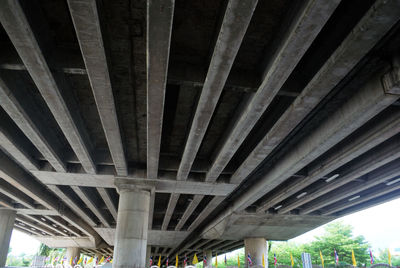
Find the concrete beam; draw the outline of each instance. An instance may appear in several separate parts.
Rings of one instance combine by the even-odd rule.
[[[163,221],[162,225],[161,230],[167,230],[169,223],[175,209],[177,202],[179,198],[179,194],[173,193],[172,193],[169,199],[168,205],[167,208]]]
[[[127,176],[127,165],[124,153],[121,136],[114,100],[103,40],[101,30],[98,11],[95,0],[85,1],[73,0],[69,0],[68,4],[80,47],[87,71],[88,77],[90,82],[100,118],[117,174],[120,176]]]
[[[177,176],[177,180],[186,180],[191,168],[193,162],[195,158],[215,109],[224,86],[233,64],[235,58],[243,39],[255,8],[257,4],[257,0],[242,1],[230,0],[227,5],[221,27],[208,70],[204,85],[199,99],[186,144]]]
[[[95,248],[97,245],[93,239],[94,238],[88,237],[64,237],[58,236],[54,237],[44,236],[35,236],[34,238],[38,240],[48,246],[54,248],[66,248],[70,247],[89,248]]]
[[[0,119],[1,123],[0,128],[0,148],[4,151],[11,155],[14,159],[20,163],[29,170],[39,170],[39,162],[31,155],[26,151],[26,144],[18,137],[16,129],[11,128],[10,120],[7,119],[4,113],[0,113]],[[0,83],[0,92],[2,91]],[[7,100],[3,100],[4,103]]]
[[[89,173],[96,173],[96,167],[90,154],[91,146],[90,142],[82,121],[78,112],[77,106],[67,85],[62,74],[52,73],[49,67],[48,61],[52,58],[46,54],[43,45],[52,47],[48,40],[38,40],[38,36],[51,37],[48,33],[34,31],[26,16],[25,11],[19,2],[10,0],[3,3],[0,13],[0,20],[9,37],[42,96],[76,155],[80,160],[83,167]],[[34,18],[40,20],[39,14]]]
[[[104,201],[108,210],[110,211],[110,213],[113,217],[116,223],[117,219],[117,209],[114,204],[106,188],[103,188],[97,187],[97,190],[101,197]]]
[[[400,183],[396,183],[396,184],[388,186],[383,187],[378,190],[374,189],[375,190],[367,194],[363,195],[359,198],[353,201],[350,201],[347,199],[344,200],[334,204],[326,208],[321,209],[321,215],[333,215],[336,213],[360,204],[366,203],[367,201],[384,196],[395,191],[400,190]]]
[[[312,188],[307,191],[307,195],[288,204],[284,203],[282,208],[278,210],[278,213],[283,214],[288,212],[319,197],[324,196],[323,201],[324,205],[327,200],[327,194],[338,188],[347,184],[354,180],[363,176],[395,160],[400,157],[400,141],[393,140],[395,141],[392,143],[386,143],[382,144],[365,155],[360,156],[357,160],[348,170],[344,170],[344,173],[334,180],[323,185]],[[340,194],[335,193],[336,197],[342,195],[342,190]],[[308,213],[312,211],[304,210],[303,213]],[[357,187],[356,191],[361,191],[361,188]]]
[[[29,235],[37,235],[35,236],[39,237],[44,235],[38,230],[32,227],[30,228],[23,223],[20,223],[16,221],[14,227],[16,229],[21,230],[25,233]]]
[[[172,29],[174,10],[174,0],[152,0],[147,2],[147,92],[147,179],[157,179],[158,170],[163,120],[164,105],[167,77],[170,48],[171,35]]]
[[[267,173],[263,177],[258,183],[255,183],[249,191],[239,199],[238,204],[240,204],[236,209],[240,210],[245,209],[299,170],[310,163],[335,145],[341,140],[346,137],[395,101],[399,96],[385,94],[382,87],[381,80],[381,75],[377,74],[368,82],[350,99],[329,118],[320,124],[314,131],[295,147],[278,163]]]
[[[353,187],[342,190],[339,192],[330,190],[332,191],[323,195],[323,199],[318,199],[306,205],[300,210],[300,214],[308,214],[319,209],[334,203],[342,199],[351,197],[351,196],[370,188],[385,182],[393,177],[400,176],[400,161],[395,161],[384,167],[383,170],[378,169],[367,174],[366,177],[368,178],[365,182],[361,182],[357,183]]]
[[[57,186],[55,185],[47,185],[48,188],[53,192],[60,198],[61,198],[66,205],[84,220],[89,224],[92,226],[96,226],[97,224],[93,219],[89,217],[83,209],[78,205]]]
[[[216,196],[212,198],[212,199],[203,210],[200,214],[192,223],[188,228],[188,231],[192,231],[200,225],[205,219],[225,198],[225,197],[220,196]]]
[[[1,179],[0,180],[0,193],[1,193],[7,196],[26,207],[32,209],[36,207],[36,206],[33,199],[17,189],[7,182]]]
[[[43,124],[40,123],[39,116],[35,110],[29,109],[27,105],[25,105],[15,96],[16,91],[10,89],[3,79],[0,79],[0,104],[3,108],[25,135],[35,146],[56,171],[66,172],[66,166],[63,160],[63,156],[56,143],[56,139],[53,132],[46,130]],[[7,129],[5,125],[1,132],[2,134],[1,146],[29,170],[34,170],[38,168],[32,159],[19,147],[15,137],[10,136],[10,133],[7,133]],[[23,91],[24,85],[20,85],[19,90]],[[5,119],[4,122],[8,122]]]
[[[26,219],[26,216],[17,215],[16,218],[17,221],[20,222],[24,223],[27,226],[35,229],[40,231],[43,234],[51,235],[55,235],[57,232],[54,231],[49,229],[47,226],[43,226],[40,224],[35,220],[30,219]],[[65,234],[61,234],[64,236],[65,236]]]
[[[10,240],[14,223],[15,217],[15,211],[8,209],[2,209],[4,208],[0,209],[0,265],[1,267],[5,267],[8,252]]]
[[[177,181],[168,176],[162,177],[160,179],[152,180],[147,179],[140,176],[130,175],[126,180],[127,182],[142,185],[154,186],[156,192],[161,193],[197,194],[208,195],[225,196],[231,193],[232,190],[237,186],[236,184],[222,183],[217,182],[215,183],[203,183],[205,182],[186,180],[188,181]],[[106,174],[98,174],[96,175],[80,173],[63,173],[47,171],[32,171],[33,174],[43,183],[47,185],[60,185],[73,186],[96,187],[100,186],[106,188],[115,188],[114,180],[115,176]]]
[[[236,183],[245,179],[280,143],[319,103],[375,45],[391,28],[398,21],[399,13],[390,9],[398,9],[400,4],[395,1],[388,3],[385,1],[378,1],[365,15],[355,28],[341,44],[309,83],[298,98],[290,106],[256,147],[236,171],[230,180]],[[325,4],[314,2],[313,5],[323,5]],[[332,2],[332,9],[336,5]],[[259,100],[256,95],[255,101]],[[248,125],[242,127],[246,129]]]
[[[205,195],[195,195],[193,198],[193,199],[187,207],[183,215],[176,226],[175,229],[177,231],[181,230],[181,229],[184,225],[188,219],[192,214],[196,208],[202,200],[204,196]]]
[[[299,12],[288,30],[288,32],[281,41],[280,47],[272,58],[271,63],[265,72],[264,78],[254,97],[240,117],[218,153],[206,177],[206,181],[212,182],[217,180],[222,171],[228,163],[264,112],[268,107],[300,60],[333,12],[341,0],[337,0],[328,2],[330,4],[312,1],[307,1]],[[242,181],[245,178],[241,177]]]
[[[105,216],[103,211],[97,205],[94,201],[90,194],[80,187],[76,186],[71,186],[72,189],[79,197],[85,204],[96,216],[101,222],[105,227],[110,227],[108,220]]]
[[[387,114],[374,125],[361,134],[360,136],[356,137],[350,142],[340,146],[337,150],[330,152],[320,161],[316,164],[313,164],[310,169],[310,173],[305,177],[297,178],[293,178],[287,187],[279,191],[273,193],[271,196],[261,203],[258,209],[259,212],[264,211],[279,204],[278,203],[295,194],[302,189],[310,185],[320,179],[328,175],[335,170],[340,167],[363,154],[400,132],[400,110],[394,110]]]
[[[47,216],[43,216],[43,218],[45,218],[47,222],[48,223],[55,228],[57,228],[58,226],[66,230],[72,234],[78,237],[80,237],[83,235],[79,233],[78,229],[75,228],[71,226],[63,219],[59,217]],[[57,227],[54,226],[54,224],[57,226]]]
[[[234,201],[219,217],[210,224],[208,228],[211,228],[235,211],[242,211],[297,172],[320,156],[379,113],[393,102],[397,100],[398,96],[385,94],[381,82],[381,73],[374,76],[356,93],[347,102],[328,118],[319,125],[314,131],[295,146],[285,155],[269,170],[264,174],[262,178],[248,188],[247,192]]]

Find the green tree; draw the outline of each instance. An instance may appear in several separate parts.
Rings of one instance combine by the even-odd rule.
[[[365,266],[369,261],[368,244],[363,236],[354,237],[352,233],[353,226],[346,225],[341,221],[328,224],[325,228],[325,233],[321,236],[316,236],[316,240],[305,246],[304,250],[312,255],[313,263],[319,264],[321,262],[319,252],[321,251],[324,258],[325,264],[335,264],[334,252],[335,248],[339,258],[340,263],[345,264],[352,264],[352,250],[354,250],[356,260],[358,266]]]
[[[52,249],[46,245],[42,243],[41,243],[38,251],[38,255],[41,256],[46,256],[46,257],[50,256],[50,255],[52,251]]]
[[[375,258],[375,263],[384,263],[388,264],[389,263],[388,258],[388,249],[383,249],[385,250],[379,250],[379,257]],[[393,267],[397,267],[400,266],[400,256],[394,256],[392,251],[391,258],[391,264]]]
[[[291,265],[291,261],[290,254],[292,254],[294,263],[294,267],[302,267],[301,253],[306,251],[305,250],[305,246],[304,245],[300,245],[292,242],[274,242],[268,254],[268,261],[269,267],[274,267],[274,255],[275,253],[277,257],[277,261],[278,265]]]

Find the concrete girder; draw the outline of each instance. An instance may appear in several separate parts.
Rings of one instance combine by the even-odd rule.
[[[1,121],[0,130],[0,148],[1,148],[8,153],[17,161],[23,166],[29,170],[39,170],[39,162],[32,156],[26,151],[21,141],[16,134],[15,130],[12,129],[10,122],[6,119],[4,114],[0,112],[0,123]],[[5,88],[1,86],[1,82],[0,81],[0,98],[2,98],[2,92]],[[4,102],[7,100],[2,100],[0,103]]]
[[[183,215],[176,226],[175,229],[177,231],[181,230],[181,229],[184,225],[188,219],[192,214],[196,208],[202,200],[204,196],[205,195],[195,195],[193,198],[193,199],[187,207]]]
[[[385,186],[377,191],[372,192],[368,194],[366,194],[355,200],[354,201],[350,201],[347,199],[334,204],[327,209],[323,208],[322,210],[321,208],[321,215],[333,215],[333,214],[343,210],[365,202],[375,198],[380,197],[392,192],[396,191],[400,189],[400,183],[397,183],[392,186]]]
[[[72,189],[79,197],[85,204],[96,216],[101,222],[105,227],[110,227],[108,220],[105,216],[103,211],[96,204],[90,196],[90,194],[84,191],[85,190],[78,186],[71,186]]]
[[[169,176],[164,176],[159,179],[154,180],[146,179],[140,174],[136,175],[131,173],[126,180],[128,182],[144,185],[155,186],[155,192],[162,193],[193,194],[224,196],[228,195],[238,185],[220,182],[210,183],[206,183],[198,181],[189,180],[185,181],[177,181]],[[57,173],[50,171],[32,171],[33,174],[43,183],[47,185],[60,185],[73,186],[96,187],[100,186],[106,188],[115,188],[114,180],[115,176],[111,174],[101,174],[69,173]]]
[[[221,203],[225,198],[226,197],[220,196],[214,196],[212,199],[205,208],[201,211],[200,215],[196,218],[188,228],[189,231],[192,231],[199,226],[202,221]]]
[[[344,198],[350,197],[355,194],[372,187],[385,182],[393,177],[400,176],[400,161],[394,161],[383,168],[383,170],[374,170],[374,167],[370,168],[367,164],[363,167],[366,169],[366,177],[368,178],[366,181],[357,183],[353,189],[353,187],[345,190],[343,190],[338,193],[331,190],[323,195],[323,200],[314,200],[316,201],[305,205],[300,211],[300,214],[308,214],[323,207],[327,206]],[[371,171],[371,169],[375,171],[367,173],[369,171]],[[321,190],[324,191],[324,189]]]
[[[323,160],[314,165],[310,168],[311,172],[304,177],[293,179],[291,183],[286,188],[274,193],[259,205],[258,211],[262,211],[279,204],[280,202],[289,197],[323,177],[328,175],[336,169],[359,156],[400,132],[400,111],[393,111],[389,115],[372,127],[364,132],[350,143],[343,145],[339,149],[329,153]]]
[[[72,210],[84,220],[89,224],[92,226],[96,226],[97,224],[93,219],[89,217],[83,209],[78,205],[67,195],[57,186],[55,185],[47,185],[48,188],[63,200],[64,203]]]
[[[227,5],[222,23],[210,63],[207,74],[197,106],[185,147],[177,176],[177,180],[186,180],[192,165],[207,129],[220,96],[237,54],[258,1],[256,0],[244,1],[230,0]]]
[[[29,109],[18,100],[17,99],[13,92],[1,78],[0,81],[0,104],[2,107],[8,114],[25,135],[35,146],[56,171],[66,172],[66,166],[63,160],[61,152],[56,144],[56,139],[52,131],[45,130],[45,127],[40,123],[39,116],[36,111]],[[8,153],[16,159],[28,169],[33,170],[37,169],[36,165],[31,160],[24,152],[19,149],[18,144],[14,143],[16,138],[12,139],[7,133],[7,129],[2,130],[2,136],[1,146],[8,151]],[[21,86],[20,90],[24,89]]]
[[[147,1],[147,91],[147,179],[156,179],[158,176],[158,171],[162,129],[163,121],[164,104],[166,87],[172,29],[174,10],[174,0],[164,1],[160,0]]]
[[[73,22],[87,71],[88,77],[90,82],[100,118],[114,164],[117,175],[122,176],[127,176],[128,172],[118,121],[107,62],[102,35],[96,1],[94,0],[87,1],[69,0],[68,4],[71,16]]]
[[[397,199],[400,197],[400,191],[398,190],[385,194],[387,195],[380,196],[368,201],[358,205],[356,205],[348,209],[346,209],[335,214],[335,217],[339,217],[343,216],[372,207]]]
[[[207,172],[206,181],[216,181],[223,170],[264,112],[268,107],[300,60],[340,2],[340,0],[330,1],[329,4],[312,1],[308,1],[298,13],[288,32],[281,41],[281,45],[279,49],[273,57],[271,63],[265,71],[265,76],[260,86],[252,100],[244,111],[224,143],[209,171]]]
[[[54,235],[58,232],[54,232],[54,230],[51,230],[47,227],[43,227],[35,220],[30,220],[25,218],[26,216],[17,215],[16,218],[17,221],[21,222],[27,226],[38,230],[43,233],[42,234]],[[65,234],[62,235],[65,236]]]
[[[399,16],[399,12],[392,10],[400,8],[394,0],[389,3],[385,1],[378,1],[365,15],[355,28],[334,52],[326,63],[318,72],[290,107],[286,111],[265,137],[257,146],[236,171],[232,177],[231,181],[235,182],[239,182],[246,178],[274,149],[306,116],[345,76],[373,47],[391,28],[398,20]]]
[[[315,131],[296,146],[259,181],[252,186],[252,190],[250,190],[238,200],[236,210],[242,210],[246,208],[289,177],[334,146],[342,139],[346,137],[369,120],[375,116],[392,103],[397,100],[398,96],[385,94],[381,82],[381,76],[378,74],[368,82],[350,99],[329,118],[321,123]]]
[[[179,194],[175,193],[172,193],[169,199],[169,201],[165,215],[163,221],[162,225],[161,230],[167,230],[169,223],[179,198]]]
[[[400,157],[400,141],[395,141],[392,143],[385,143],[372,150],[371,154],[362,155],[358,158],[359,160],[347,170],[344,171],[344,174],[332,181],[327,183],[323,186],[319,186],[314,189],[310,189],[307,193],[307,195],[292,202],[287,204],[284,203],[282,208],[277,211],[280,215],[288,212],[319,197],[324,196],[324,203],[327,202],[327,193],[331,192],[336,189],[381,167]],[[302,210],[306,214],[312,211]],[[340,196],[342,192],[339,194],[335,193],[336,196]],[[357,191],[361,191],[361,189],[357,187]]]
[[[38,219],[33,216],[29,215],[24,215],[25,218],[30,219],[30,220],[35,222],[40,225],[45,227],[57,233],[62,236],[68,236],[68,234],[62,231],[55,227],[50,223],[43,217],[40,217],[46,220],[44,222],[42,219]],[[17,219],[21,217],[17,216]]]
[[[81,117],[78,113],[77,105],[70,91],[67,87],[63,74],[51,72],[48,62],[51,58],[45,52],[43,45],[52,46],[48,40],[37,40],[38,36],[43,36],[47,38],[52,35],[45,33],[35,33],[26,16],[24,9],[19,2],[10,0],[4,2],[0,11],[0,20],[9,37],[27,69],[43,98],[72,148],[85,170],[89,173],[96,173],[96,166],[92,158],[90,151],[92,148]],[[34,18],[39,20],[42,19],[38,16]]]
[[[0,205],[6,208],[14,209],[14,204],[12,202],[13,200],[7,196],[3,194],[0,193]]]
[[[236,211],[242,211],[262,197],[288,178],[320,156],[369,120],[375,116],[392,103],[398,99],[398,96],[385,94],[381,82],[381,73],[374,76],[351,97],[346,103],[339,108],[328,118],[322,122],[314,131],[295,146],[286,154],[258,181],[249,187],[247,192],[234,201],[218,218],[208,225],[207,229],[211,228]]]
[[[116,223],[117,219],[117,209],[114,204],[106,188],[103,188],[97,187],[97,190],[101,197],[105,203],[107,208],[110,212],[110,213],[113,217]]]
[[[37,182],[35,178],[9,159],[4,153],[0,152],[0,177],[33,199],[40,204],[49,209],[58,211],[60,202],[57,198],[42,185]],[[94,238],[96,242],[100,240],[100,238],[93,228],[84,221],[77,217],[77,215],[67,208],[63,210],[62,218],[83,232]],[[63,196],[58,196],[64,200]]]
[[[17,189],[10,184],[6,181],[0,179],[0,193],[1,193],[7,196],[21,204],[26,207],[32,209],[36,207],[36,206],[33,199]]]
[[[78,237],[79,237],[83,236],[78,232],[80,231],[73,229],[75,228],[70,228],[73,226],[68,225],[68,223],[63,219],[58,217],[58,218],[53,217],[55,216],[44,216],[44,218],[51,222],[49,223],[52,225],[51,221],[52,222],[53,222],[57,225],[58,225],[68,231],[74,235]]]
[[[29,235],[32,235],[33,234],[37,236],[43,236],[43,234],[34,228],[32,228],[32,229],[25,226],[17,225],[16,224],[18,223],[15,223],[14,228],[20,231],[22,230],[25,233]]]
[[[234,62],[237,53],[240,47],[258,0],[254,0],[243,2],[235,0],[230,0],[227,5],[218,38],[216,42],[206,78],[201,93],[192,123],[178,171],[177,176],[177,181],[187,180],[190,171],[219,99],[221,93]],[[167,212],[172,214],[175,208],[179,195],[173,194],[168,206]],[[164,218],[163,227],[167,227],[171,216]]]

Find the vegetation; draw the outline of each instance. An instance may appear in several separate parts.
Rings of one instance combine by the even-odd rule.
[[[345,266],[352,265],[352,249],[354,252],[358,267],[362,267],[371,266],[370,262],[369,249],[370,245],[366,242],[364,236],[353,236],[352,230],[352,226],[343,224],[342,222],[334,222],[326,226],[324,234],[315,238],[312,243],[299,244],[292,242],[269,242],[269,254],[268,263],[269,267],[274,267],[273,253],[277,255],[278,265],[287,265],[291,266],[291,260],[290,255],[292,254],[294,263],[293,268],[302,267],[301,253],[306,252],[311,254],[313,264],[321,265],[320,250],[324,259],[325,268],[335,267],[334,249],[339,254],[339,266]],[[237,256],[230,256],[227,260],[226,266],[224,262],[224,255],[218,257],[218,267],[223,268],[229,266],[237,266]],[[375,263],[388,263],[388,251],[386,249],[374,253]],[[241,249],[238,253],[242,268],[244,267],[245,261],[244,249]],[[392,266],[400,266],[400,257],[392,256]],[[202,267],[201,262],[196,267]],[[213,264],[216,263],[214,259]]]

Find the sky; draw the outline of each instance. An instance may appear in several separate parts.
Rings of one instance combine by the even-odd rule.
[[[371,244],[372,248],[375,252],[379,249],[383,249],[388,248],[392,249],[396,248],[400,248],[400,199],[397,199],[350,215],[342,217],[334,221],[339,220],[354,227],[353,232],[354,235],[363,235],[367,241]],[[30,255],[37,253],[40,243],[39,241],[21,232],[14,230],[10,242],[11,254],[16,255],[23,253]],[[324,225],[291,240],[289,240],[298,243],[304,243],[312,241],[314,237],[322,234],[324,230]]]

